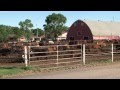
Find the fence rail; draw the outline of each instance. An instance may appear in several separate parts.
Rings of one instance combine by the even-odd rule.
[[[46,66],[48,65],[53,66],[77,64],[84,64],[84,65],[90,62],[94,61],[107,60],[111,60],[111,62],[113,62],[117,60],[120,60],[120,44],[108,44],[104,45],[90,44],[91,43],[87,44],[87,43],[85,44],[67,45],[58,45],[40,46],[30,46],[18,47],[12,46],[8,51],[10,52],[2,52],[3,48],[0,48],[1,52],[0,50],[0,65],[2,65],[1,63],[8,63],[10,64],[17,63],[16,65],[20,64],[23,65],[23,62],[25,66],[32,65]],[[20,50],[19,50],[20,48],[24,48]]]
[[[77,45],[57,45],[43,46],[37,47],[39,46],[34,47],[36,46],[29,46],[27,53],[28,53],[27,55],[29,63],[30,65],[33,62],[37,62],[37,64],[39,63],[43,65],[46,65],[53,64],[58,66],[60,64],[72,63],[74,62],[83,63],[85,65],[87,61],[98,60],[108,60],[108,59],[112,61],[113,63],[114,59],[114,58],[118,58],[120,57],[115,55],[120,54],[119,45],[120,44],[107,44],[104,46],[98,47],[94,47],[94,45],[92,44],[79,44]]]
[[[41,64],[42,61],[42,63],[46,63],[47,60],[49,63],[50,63],[58,65],[62,63],[68,63],[77,62],[82,60],[82,44],[78,44],[80,45],[55,45],[45,46],[47,47],[43,46],[40,47],[36,46],[38,47],[33,46],[29,46],[28,51],[28,60],[30,64],[33,62],[37,62]],[[51,61],[55,61],[54,63]]]

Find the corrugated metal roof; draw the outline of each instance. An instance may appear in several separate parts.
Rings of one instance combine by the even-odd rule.
[[[91,30],[93,35],[101,35],[99,36],[106,35],[118,35],[116,36],[120,35],[120,22],[116,22],[110,21],[112,22],[102,21],[97,21],[87,20],[83,20],[83,22],[84,22],[88,25]]]

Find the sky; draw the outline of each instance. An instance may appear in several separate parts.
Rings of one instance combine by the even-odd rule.
[[[52,14],[53,13],[60,13],[64,15],[67,19],[66,23],[65,25],[69,27],[77,20],[79,19],[82,20],[86,19],[87,20],[94,20],[109,21],[113,21],[113,20],[117,22],[120,22],[120,11],[0,11],[0,24],[6,25],[15,26],[19,27],[18,23],[21,21],[24,21],[26,19],[30,19],[32,22],[34,26],[33,28],[39,28],[43,29],[43,25],[45,24],[45,20],[47,16]]]

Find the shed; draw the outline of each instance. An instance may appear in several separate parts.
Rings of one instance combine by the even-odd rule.
[[[80,20],[78,20],[73,23],[68,31],[67,36],[67,40],[93,40],[93,35],[88,25],[84,22]]]
[[[67,40],[105,40],[103,39],[108,40],[110,40],[115,39],[120,40],[120,22],[107,21],[103,21],[97,20],[99,21],[85,20],[81,21],[83,20],[78,20],[73,23],[68,31],[67,36]]]

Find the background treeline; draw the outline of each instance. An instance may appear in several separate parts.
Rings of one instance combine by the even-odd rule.
[[[26,21],[21,21],[18,23],[19,27],[16,27],[4,25],[0,25],[0,42],[16,41],[17,39],[21,37],[25,37],[28,41],[32,36],[40,36],[44,35],[45,37],[45,39],[49,39],[56,40],[56,38],[64,32],[68,30],[68,28],[69,27],[65,26],[65,24],[67,20],[67,18],[63,15],[59,13],[58,14],[54,13],[51,13],[53,14],[47,16],[45,20],[45,24],[43,24],[43,28],[44,26],[43,30],[39,28],[33,29],[34,26],[31,20],[29,19],[24,20]]]

